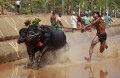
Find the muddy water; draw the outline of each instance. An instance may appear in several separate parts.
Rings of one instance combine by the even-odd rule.
[[[107,43],[109,46],[109,47],[104,53],[100,54],[98,50],[99,44],[95,48],[93,56],[92,61],[91,63],[86,62],[84,59],[84,57],[88,55],[88,51],[89,49],[90,43],[92,39],[95,34],[94,32],[92,33],[87,32],[87,33],[80,34],[80,32],[77,32],[73,33],[67,33],[68,45],[70,47],[67,47],[63,50],[66,50],[66,52],[60,54],[60,56],[55,60],[53,59],[51,60],[56,62],[54,63],[56,64],[49,64],[38,70],[34,70],[28,67],[29,68],[25,68],[26,64],[27,64],[28,60],[27,58],[17,61],[9,63],[3,64],[0,65],[0,78],[120,78],[120,61],[119,55],[120,51],[119,47],[120,47],[119,41],[120,43],[120,35],[110,36],[109,37]],[[48,61],[52,59],[51,58],[49,58]]]

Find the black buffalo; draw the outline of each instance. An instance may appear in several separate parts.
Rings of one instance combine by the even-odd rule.
[[[18,43],[25,43],[27,47],[27,51],[29,56],[29,58],[32,64],[34,64],[38,66],[40,63],[41,58],[44,56],[47,51],[49,51],[54,52],[54,51],[59,49],[65,46],[67,42],[66,41],[66,36],[63,31],[57,30],[51,27],[47,27],[43,26],[40,27],[35,25],[31,25],[27,28],[22,28],[19,32],[19,36],[20,36],[18,40]],[[42,52],[41,53],[40,58],[38,63],[38,61],[35,57],[35,53],[38,51]],[[42,43],[44,45],[38,45],[38,43]]]

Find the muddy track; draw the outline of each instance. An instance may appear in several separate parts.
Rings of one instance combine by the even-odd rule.
[[[17,15],[15,16],[1,16],[0,23],[0,63],[11,61],[21,58],[27,57],[26,46],[24,44],[18,45],[16,41],[17,41],[18,37],[18,31],[22,28],[24,27],[24,23],[23,22],[27,19],[31,19],[31,20],[35,18],[40,18],[42,20],[41,24],[45,24],[50,25],[50,20],[49,22],[50,15],[42,16],[44,15],[34,15],[22,16]],[[78,45],[77,42],[79,42],[79,39],[84,41],[84,35],[87,35],[87,37],[86,37],[88,40],[87,42],[90,43],[89,39],[90,40],[91,39],[93,38],[95,33],[97,32],[95,31],[91,32],[87,32],[82,34],[81,33],[79,30],[74,33],[71,32],[71,29],[70,32],[66,32],[68,43],[70,43],[70,46],[75,46],[74,42],[75,43]],[[120,33],[120,28],[118,23],[120,23],[120,22],[119,22],[112,24],[110,28],[108,30],[107,28],[108,36],[111,37],[117,35],[119,35]],[[70,16],[63,16],[62,22],[63,20],[63,25],[66,27],[71,27],[70,24]],[[120,20],[116,19],[119,21],[120,21]],[[78,39],[75,38],[79,37],[78,38]],[[67,31],[66,29],[65,31]]]

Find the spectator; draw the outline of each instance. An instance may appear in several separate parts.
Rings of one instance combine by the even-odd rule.
[[[105,27],[108,28],[108,24],[110,20],[110,18],[107,14],[106,12],[104,18],[105,23]]]
[[[74,10],[71,17],[71,24],[72,28],[77,28],[77,21]],[[76,30],[72,29],[72,33],[73,32]]]
[[[53,26],[53,28],[56,24],[56,19],[55,12],[53,12],[51,18],[50,17],[51,26]]]
[[[90,21],[91,23],[94,19],[92,15],[90,13],[89,17],[90,19]]]
[[[83,25],[82,27],[82,21],[83,23],[81,16],[80,17],[77,13],[77,24],[78,28],[82,29]]]
[[[19,14],[20,10],[20,5],[21,1],[20,0],[16,0],[15,4],[16,4],[17,13]]]
[[[84,17],[84,13],[81,12],[80,15],[82,17]]]
[[[63,25],[61,20],[62,14],[60,12],[56,18],[56,24],[57,30],[62,30]]]
[[[20,8],[25,8],[26,6],[27,5],[26,0],[22,0],[21,2],[21,6],[23,7]]]

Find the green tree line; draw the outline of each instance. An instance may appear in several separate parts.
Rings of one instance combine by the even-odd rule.
[[[108,11],[108,9],[111,10],[119,10],[120,8],[120,0],[23,0],[21,1],[25,1],[26,4],[23,4],[22,2],[22,10],[24,14],[24,12],[27,13],[33,13],[37,10],[40,9],[44,9],[45,13],[48,13],[53,11],[65,13],[63,14],[70,14],[72,10],[73,11],[78,12],[79,10],[83,12],[87,10],[92,10],[90,11],[97,10],[102,11],[107,9]],[[0,0],[0,4],[2,13],[4,13],[3,10],[4,10],[4,6],[9,6],[11,8],[16,8],[14,7],[13,6],[11,2],[10,4],[10,0]]]

